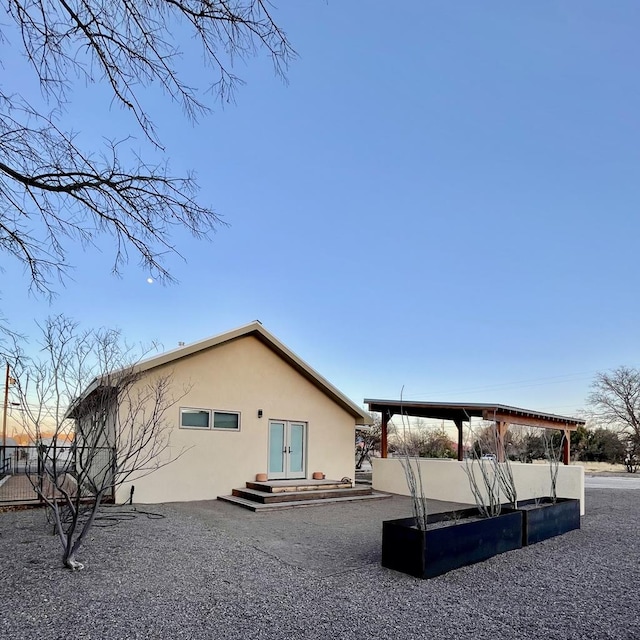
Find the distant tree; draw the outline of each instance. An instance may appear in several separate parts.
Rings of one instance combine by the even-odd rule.
[[[457,444],[452,441],[449,435],[443,427],[437,428],[431,428],[426,429],[422,432],[419,447],[419,453],[420,457],[433,458],[457,458]]]
[[[152,85],[159,87],[168,101],[179,103],[187,119],[192,121],[209,109],[195,89],[180,75],[178,61],[184,52],[183,45],[191,38],[201,51],[202,77],[213,95],[225,102],[233,100],[234,90],[240,81],[233,71],[233,62],[266,50],[280,75],[295,54],[284,32],[278,27],[265,0],[147,0],[141,3],[134,0],[7,0],[0,30],[0,48],[18,50],[27,62],[45,98],[45,106],[32,104],[6,76],[0,91],[0,251],[23,264],[33,289],[51,295],[59,279],[69,271],[68,246],[72,241],[91,245],[100,234],[113,237],[114,254],[113,269],[117,273],[131,254],[156,278],[172,280],[165,264],[166,255],[179,253],[171,234],[179,228],[205,238],[220,222],[214,210],[196,200],[197,186],[192,176],[172,176],[166,155],[145,100],[144,89]],[[83,149],[81,135],[64,124],[61,116],[72,99],[74,83],[82,85],[100,83],[109,90],[111,103],[124,109],[132,118],[132,129],[140,131],[148,141],[151,157],[143,158],[129,145],[127,133],[108,141],[108,130],[98,132],[107,140],[102,148]]]
[[[441,458],[457,458],[457,444],[453,442],[443,427],[435,427],[420,418],[411,421],[405,416],[406,425],[401,429],[396,429],[392,438],[392,446],[394,450],[402,451],[406,455],[414,457]]]
[[[470,433],[472,437],[470,452],[471,456],[478,458],[497,455],[497,449],[498,443],[496,439],[495,423],[484,421],[472,429],[470,428]],[[510,429],[506,433],[504,440],[504,444],[505,454],[512,459],[517,459],[517,454],[520,448],[514,444],[518,439],[518,435]]]
[[[542,441],[542,435],[539,429],[512,426],[507,431],[505,438],[505,451],[510,460],[514,460],[520,462],[530,462],[544,458],[544,445]]]
[[[581,448],[578,457],[579,460],[587,462],[597,462],[624,463],[626,452],[625,444],[620,438],[618,434],[609,429],[598,428],[593,430],[588,430],[586,438],[581,444]]]
[[[522,427],[514,425],[507,430],[504,440],[505,455],[511,460],[526,463],[530,463],[536,460],[546,459],[544,437],[544,430],[539,428]],[[472,453],[479,457],[488,454],[495,455],[495,445],[494,426],[490,424],[474,429],[474,439],[472,445]],[[552,429],[550,436],[553,441],[553,445],[557,446],[562,437],[562,432]]]
[[[535,460],[540,460],[545,458],[544,439],[542,433],[528,433],[523,440],[522,457],[522,462],[532,463]]]
[[[367,428],[360,428],[356,429],[355,439],[356,469],[361,469],[365,460],[371,461],[371,456],[376,452],[380,450],[381,436],[381,417],[377,413],[374,417],[374,423]]]
[[[587,399],[593,417],[598,423],[611,429],[618,433],[625,446],[625,462],[628,472],[634,472],[637,468],[637,462],[640,455],[640,370],[630,367],[622,366],[609,372],[598,373],[591,386],[591,392]]]
[[[472,438],[470,453],[476,458],[482,458],[483,455],[495,455],[495,427],[493,423],[484,422],[473,429],[470,426],[470,431]],[[507,439],[510,437],[508,434]]]
[[[640,465],[640,458],[637,454],[632,451],[627,450],[625,453],[624,462],[627,471],[631,473],[636,473]]]
[[[579,425],[576,430],[571,433],[571,449],[575,460],[582,460],[583,452],[587,447],[591,430],[586,427],[587,426]]]

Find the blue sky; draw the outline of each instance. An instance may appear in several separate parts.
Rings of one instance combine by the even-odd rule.
[[[177,235],[174,240],[187,261],[171,258],[168,263],[180,284],[167,287],[145,282],[149,275],[132,262],[118,279],[110,274],[112,256],[107,238],[94,250],[72,249],[73,278],[52,303],[29,294],[22,268],[3,257],[2,309],[14,328],[31,334],[33,320],[63,311],[87,326],[118,326],[133,341],[159,340],[168,349],[257,320],[354,400],[400,396],[413,400],[497,402],[569,415],[582,408],[594,372],[622,365],[640,366],[637,239],[640,235],[640,143],[639,20],[638,2],[498,2],[407,0],[398,10],[379,0],[279,1],[275,16],[300,55],[288,72],[288,85],[275,78],[264,54],[236,68],[247,84],[237,93],[237,104],[219,108],[194,126],[157,94],[145,94],[176,174],[193,168],[201,186],[200,201],[214,206],[228,224],[208,244]],[[142,149],[144,141],[128,116],[106,102],[104,89],[78,86],[66,117],[87,141],[135,133]],[[28,93],[29,81],[18,58],[5,62],[5,77]],[[184,72],[205,89],[208,70],[189,64]]]

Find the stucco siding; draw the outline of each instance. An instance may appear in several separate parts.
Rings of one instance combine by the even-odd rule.
[[[149,371],[148,376],[172,374],[172,388],[174,396],[185,395],[166,415],[171,426],[170,454],[175,460],[147,477],[136,479],[120,487],[117,494],[118,502],[128,498],[131,484],[135,485],[134,501],[146,503],[211,499],[224,495],[254,479],[256,473],[267,472],[268,438],[269,419],[305,422],[307,427],[306,468],[308,478],[315,471],[322,471],[330,478],[354,477],[353,447],[355,419],[260,341],[252,336],[244,336]],[[241,414],[239,431],[222,431],[179,428],[181,407],[236,412]],[[263,418],[257,417],[259,408],[263,413]]]
[[[465,463],[452,460],[430,459],[413,459],[413,464],[420,464],[425,496],[434,499],[455,502],[474,504],[474,499],[465,470]],[[550,470],[548,464],[526,464],[514,462],[511,465],[518,493],[519,500],[548,496],[550,491]],[[399,458],[373,459],[373,486],[375,490],[403,495],[409,495],[405,474]],[[577,465],[560,465],[558,469],[557,486],[557,497],[581,499],[581,515],[584,515],[585,504],[584,481],[584,467]],[[476,464],[473,469],[480,487],[482,479]]]

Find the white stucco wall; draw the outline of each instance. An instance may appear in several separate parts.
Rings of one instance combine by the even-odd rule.
[[[465,463],[453,460],[414,458],[412,464],[420,464],[423,486],[426,497],[439,500],[474,504],[474,498],[469,485],[469,480],[465,472]],[[550,489],[550,470],[547,464],[527,464],[511,462],[519,500],[548,496]],[[405,474],[399,459],[395,458],[380,459],[373,459],[373,488],[378,491],[409,495]],[[584,470],[582,466],[574,465],[560,465],[557,480],[557,497],[576,498],[581,499],[581,515],[584,515]],[[476,469],[476,477],[480,480],[480,472]]]
[[[260,341],[252,336],[246,336],[187,357],[153,371],[152,375],[162,375],[172,370],[172,391],[179,396],[184,387],[190,387],[186,394],[167,415],[170,428],[170,454],[179,458],[145,478],[136,479],[119,487],[116,498],[119,503],[128,499],[131,483],[135,486],[134,501],[144,503],[214,499],[220,495],[229,495],[233,488],[244,487],[246,482],[254,480],[257,473],[267,472],[269,419],[306,422],[307,426],[307,478],[315,471],[323,471],[328,478],[354,477],[354,439],[355,419]],[[239,432],[189,429],[179,428],[179,407],[241,412],[241,428]],[[263,410],[263,418],[258,418],[258,409]]]

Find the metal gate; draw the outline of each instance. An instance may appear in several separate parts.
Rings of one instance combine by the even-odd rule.
[[[87,488],[78,486],[77,460],[76,448],[72,446],[60,446],[52,447],[48,445],[40,447],[36,446],[12,446],[0,447],[0,506],[23,504],[37,504],[43,502],[41,495],[51,498],[63,498],[60,488],[73,497],[77,497],[79,491],[88,497]],[[96,469],[107,470],[110,474],[115,465],[114,451],[106,446],[92,451],[92,461]],[[113,490],[109,497],[113,499]],[[51,481],[55,476],[55,482]]]

